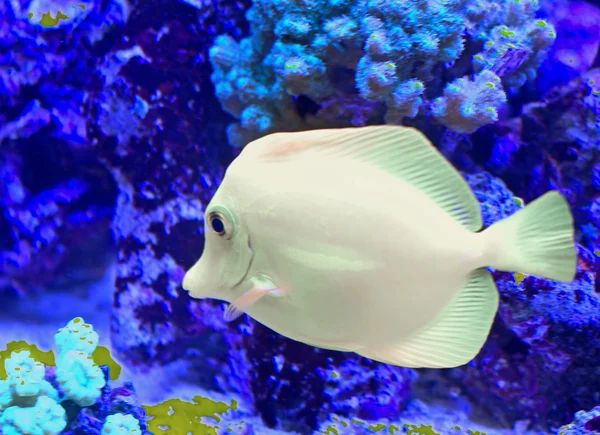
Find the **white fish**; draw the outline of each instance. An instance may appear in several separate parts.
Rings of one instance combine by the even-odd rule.
[[[322,348],[354,352],[365,357],[398,366],[442,368],[464,365],[476,356],[488,336],[498,305],[498,292],[486,266],[568,282],[574,278],[576,263],[572,217],[566,200],[556,191],[549,192],[506,219],[477,234],[482,225],[478,203],[463,178],[418,130],[399,126],[376,126],[272,134],[250,143],[232,163],[205,213],[205,249],[199,261],[186,273],[182,285],[194,298],[214,298],[231,302],[224,315],[230,320],[245,312],[254,319],[286,337]]]

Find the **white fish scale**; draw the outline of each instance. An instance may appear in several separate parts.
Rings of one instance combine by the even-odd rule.
[[[184,276],[183,286],[194,298],[213,297],[232,302],[224,317],[231,319],[243,311],[281,334],[313,346],[353,352],[378,361],[406,367],[458,367],[473,359],[485,342],[498,308],[499,296],[491,274],[482,267],[533,274],[563,281],[573,280],[577,258],[573,242],[573,220],[567,201],[556,192],[548,193],[523,210],[477,234],[482,225],[479,205],[465,181],[421,133],[414,129],[397,126],[370,127],[271,134],[248,145],[228,169],[226,177],[207,208],[207,213],[220,213],[230,231],[220,234],[206,231],[205,253]]]
[[[261,273],[260,266],[276,281],[292,287],[289,300],[270,298],[265,304],[261,301],[247,311],[250,315],[271,328],[292,338],[301,334],[305,337],[334,342],[343,342],[360,339],[385,343],[401,338],[404,331],[411,331],[424,324],[442,308],[453,294],[452,289],[459,289],[471,268],[463,249],[470,241],[468,232],[419,191],[386,174],[352,162],[339,168],[339,174],[353,174],[334,178],[324,168],[332,167],[323,157],[319,162],[305,162],[307,166],[295,164],[256,168],[256,172],[269,173],[279,182],[274,185],[269,181],[258,187],[262,194],[244,215],[256,252],[265,252],[260,261],[256,261],[250,274]],[[331,260],[323,270],[311,262],[320,255],[338,259],[339,270],[332,269]],[[280,326],[279,318],[296,319],[297,331],[287,322]],[[421,317],[412,315],[415,311],[424,313]],[[270,209],[269,214],[261,213],[262,209]],[[429,273],[435,264],[436,274]],[[311,176],[304,176],[310,167]]]

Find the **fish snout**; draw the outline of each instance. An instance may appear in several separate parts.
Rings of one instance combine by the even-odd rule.
[[[182,283],[183,289],[189,293],[191,297],[199,299],[210,298],[221,298],[223,293],[222,285],[215,281],[214,274],[207,273],[206,268],[201,266],[201,262],[199,262],[186,272],[183,278]]]
[[[197,279],[192,275],[191,271],[186,272],[183,279],[182,284],[183,289],[189,293],[193,297],[201,297],[201,286]]]
[[[182,285],[183,289],[189,293],[191,297],[198,298],[205,298],[209,296],[210,291],[210,283],[206,282],[206,279],[201,269],[198,264],[195,265],[186,272],[183,278]]]
[[[194,286],[193,278],[190,276],[189,272],[186,272],[183,278],[182,284],[182,288],[186,291],[190,293],[191,293]]]

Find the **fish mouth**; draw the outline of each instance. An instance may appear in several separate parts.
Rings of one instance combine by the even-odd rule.
[[[250,237],[248,237],[248,248],[251,254],[250,259],[249,263],[248,261],[248,266],[245,272],[241,278],[237,283],[233,285],[232,289],[237,287],[243,283],[247,278],[250,270],[252,266],[254,258],[254,250],[252,249]]]
[[[184,290],[188,292],[192,297],[199,299],[209,298],[225,300],[229,300],[233,295],[238,287],[248,278],[254,259],[254,252],[248,239],[248,252],[238,252],[236,257],[232,258],[238,264],[234,264],[235,273],[223,274],[223,270],[224,264],[216,265],[217,270],[216,274],[210,274],[210,269],[215,269],[214,258],[204,258],[204,254],[185,274],[181,284]],[[240,245],[243,246],[243,240],[240,240]],[[246,262],[246,267],[244,267],[244,262]]]

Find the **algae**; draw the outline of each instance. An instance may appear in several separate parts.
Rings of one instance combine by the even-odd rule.
[[[217,414],[222,414],[230,409],[237,410],[237,403],[233,399],[230,406],[222,402],[216,402],[200,396],[195,396],[190,403],[177,399],[171,399],[154,406],[142,406],[150,419],[147,423],[148,430],[156,435],[163,433],[167,433],[171,435],[217,435],[216,428],[218,427],[205,425],[201,420],[202,417],[210,417],[215,418],[219,423],[221,420]]]

